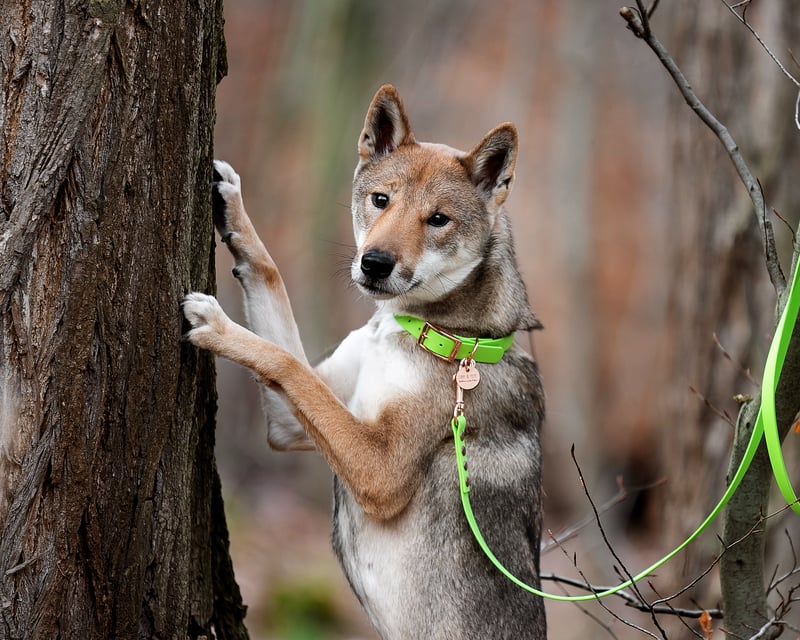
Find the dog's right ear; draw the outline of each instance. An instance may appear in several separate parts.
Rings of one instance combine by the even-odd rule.
[[[512,123],[504,123],[491,130],[478,145],[471,150],[461,161],[466,168],[472,181],[487,203],[495,207],[501,206],[509,194],[513,182],[518,142],[517,130]]]
[[[381,87],[374,97],[367,113],[363,130],[359,139],[358,148],[361,164],[389,154],[400,146],[416,143],[401,100],[397,91],[393,86],[388,84]]]

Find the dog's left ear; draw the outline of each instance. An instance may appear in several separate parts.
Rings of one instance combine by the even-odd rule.
[[[509,193],[513,182],[518,140],[517,131],[512,123],[504,123],[491,130],[461,161],[465,167],[472,181],[488,204],[498,207],[503,204]]]
[[[402,145],[416,143],[406,113],[398,93],[394,86],[388,84],[381,87],[375,95],[367,113],[363,130],[359,138],[358,151],[362,163],[387,155]]]

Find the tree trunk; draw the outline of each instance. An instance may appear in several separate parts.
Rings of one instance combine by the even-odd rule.
[[[182,341],[181,299],[186,291],[214,289],[210,188],[215,86],[225,69],[221,0],[185,2],[86,0],[25,0],[0,4],[0,185],[0,575],[0,638],[244,638],[243,609],[228,555],[227,534],[213,452],[215,401],[213,361]]]

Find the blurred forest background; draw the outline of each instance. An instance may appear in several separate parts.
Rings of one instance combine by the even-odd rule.
[[[649,565],[692,532],[723,492],[732,430],[724,416],[737,415],[733,394],[758,391],[744,371],[759,379],[774,320],[774,295],[766,276],[757,226],[747,198],[718,143],[682,101],[652,53],[623,26],[617,1],[541,0],[417,0],[401,2],[362,0],[225,0],[229,73],[218,89],[215,155],[232,163],[242,176],[245,202],[257,228],[282,270],[310,359],[318,358],[368,317],[372,309],[347,283],[353,245],[349,206],[357,139],[371,95],[385,81],[398,86],[417,138],[468,149],[498,122],[513,120],[521,133],[516,185],[508,203],[522,269],[533,308],[546,327],[529,342],[544,375],[548,417],[544,431],[545,525],[557,535],[591,514],[568,452],[573,442],[593,499],[600,505],[616,495],[621,477],[629,496],[602,516],[613,545],[632,572]],[[236,572],[249,610],[247,621],[253,639],[375,638],[329,550],[331,473],[316,455],[274,454],[267,449],[256,384],[246,372],[219,360],[218,452]],[[795,90],[721,2],[677,0],[661,3],[652,25],[707,105],[728,125],[764,186],[771,204],[794,226],[799,210],[797,131],[793,126]],[[552,638],[640,637],[593,604],[581,608],[611,626],[608,631],[569,604],[547,604]],[[800,42],[795,2],[765,0],[753,4],[747,16],[780,58]],[[613,560],[592,522],[563,544],[585,574],[599,584],[617,583]],[[653,578],[666,595],[696,577],[719,549],[713,531]],[[218,251],[219,298],[234,318],[241,319],[240,296],[225,249]],[[689,607],[714,608],[720,603],[714,570],[684,597]],[[556,547],[543,554],[542,570],[576,577],[570,558]],[[785,529],[798,533],[788,516],[771,522],[777,535],[770,567],[786,560]],[[792,234],[773,217],[787,268]],[[647,619],[615,603],[622,616],[647,626]],[[689,630],[674,623],[670,638],[691,637]],[[786,446],[789,465],[798,458],[796,444]]]

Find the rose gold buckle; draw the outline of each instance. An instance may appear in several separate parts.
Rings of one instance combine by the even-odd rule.
[[[448,362],[452,362],[456,359],[457,354],[463,343],[460,339],[432,325],[426,321],[417,340],[418,345],[436,357]],[[431,329],[453,342],[454,346],[450,354],[446,356],[436,352],[424,344],[424,340],[428,337],[428,331]]]

